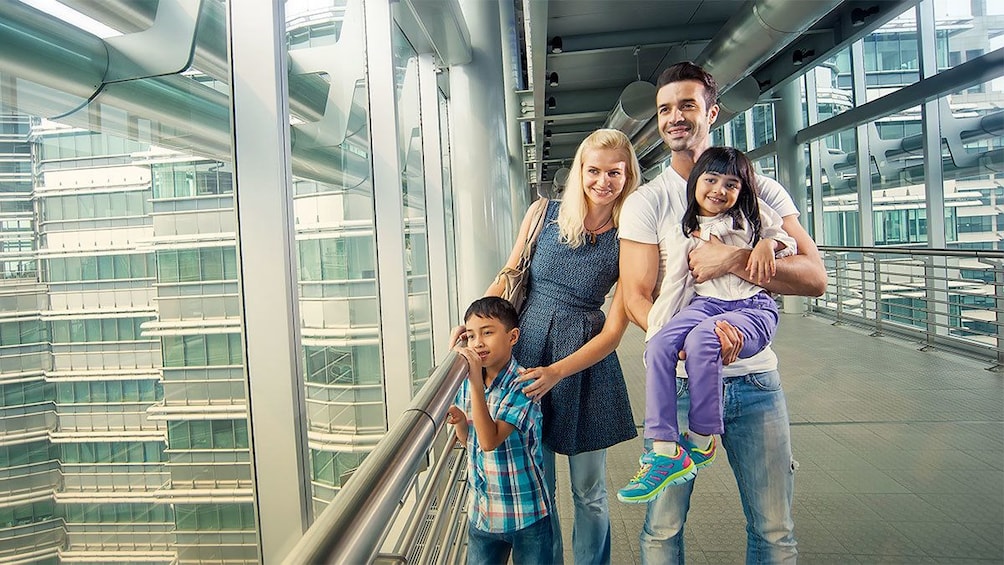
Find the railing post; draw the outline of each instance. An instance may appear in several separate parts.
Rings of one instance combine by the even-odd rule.
[[[835,320],[832,325],[842,325],[843,301],[843,288],[842,279],[843,275],[841,271],[841,261],[845,254],[841,253],[836,253],[834,256],[836,293],[836,309]]]
[[[869,335],[876,337],[882,336],[882,292],[881,269],[881,260],[878,254],[871,254],[873,267],[874,295],[875,321],[875,330]]]
[[[927,320],[925,333],[926,339],[920,350],[925,351],[935,346],[940,326],[945,328],[944,334],[948,334],[948,329],[947,258],[943,256],[933,255],[924,258],[924,279]]]
[[[996,339],[996,353],[997,360],[995,365],[987,369],[996,372],[1004,372],[1004,261],[987,261],[994,265],[994,281],[993,285],[996,299],[995,312],[996,326],[998,329]]]

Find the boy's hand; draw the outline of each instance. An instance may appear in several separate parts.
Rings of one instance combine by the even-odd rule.
[[[467,421],[466,414],[458,406],[454,405],[448,409],[446,420],[448,424],[456,425],[462,423],[466,425]]]
[[[529,382],[523,389],[524,394],[532,400],[537,402],[555,386],[563,378],[548,366],[544,367],[526,368],[519,368],[520,375],[516,380],[517,383],[525,383]]]
[[[458,406],[454,405],[448,409],[448,412],[446,418],[447,423],[455,426],[455,436],[457,440],[462,443],[466,443],[468,432],[468,423],[466,414]]]
[[[469,380],[471,384],[480,387],[483,391],[484,387],[484,378],[482,372],[483,365],[480,357],[476,351],[470,347],[458,345],[453,349],[467,360],[469,367]]]
[[[466,340],[466,333],[467,331],[465,325],[461,324],[461,325],[456,326],[451,330],[451,334],[450,338],[449,345],[451,349],[460,344],[460,342]]]
[[[775,250],[776,244],[774,240],[770,239],[761,239],[755,246],[751,252],[746,265],[746,271],[749,275],[752,282],[760,286],[767,284],[776,273]]]

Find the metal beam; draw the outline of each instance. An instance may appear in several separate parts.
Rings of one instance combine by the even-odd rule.
[[[797,143],[805,143],[859,125],[868,123],[897,112],[937,98],[947,93],[958,92],[976,84],[987,82],[1004,74],[1004,48],[1000,48],[966,62],[877,99],[842,113],[804,129],[797,134]]]

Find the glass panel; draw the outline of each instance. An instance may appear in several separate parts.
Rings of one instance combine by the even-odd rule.
[[[846,47],[825,62],[812,69],[815,78],[818,119],[811,122],[823,121],[850,109],[854,107],[854,98],[852,86],[851,47]]]
[[[294,211],[296,218],[300,309],[305,358],[320,365],[316,378],[324,378],[324,367],[337,363],[336,373],[351,364],[359,347],[372,347],[375,351],[375,369],[367,372],[367,378],[382,382],[379,345],[355,346],[353,342],[379,335],[373,190],[370,153],[369,94],[365,70],[366,55],[362,3],[354,0],[286,0],[287,38],[292,60],[300,50],[314,50],[314,56],[330,62],[325,68],[305,69],[305,74],[289,76],[289,109],[294,121]],[[334,423],[350,423],[339,432],[354,433],[356,417],[355,406],[329,403],[321,409],[309,410],[307,425],[312,429],[330,430]],[[342,443],[319,436],[320,452],[332,452]],[[333,105],[345,119],[330,121],[324,117],[325,104]],[[313,496],[324,501],[330,498],[330,489],[320,489]],[[408,198],[424,198],[424,192],[416,185]],[[389,273],[392,280],[403,280],[405,273]],[[342,330],[353,330],[333,338],[332,329]],[[348,354],[341,362],[335,349]],[[298,154],[297,146],[310,148]],[[312,462],[310,469],[325,467]],[[329,81],[339,88],[329,89]]]
[[[425,225],[425,191],[422,152],[422,124],[420,111],[419,74],[418,55],[398,27],[394,26],[392,39],[394,55],[395,90],[398,113],[398,143],[401,150],[401,190],[405,221],[405,267],[408,284],[408,307],[412,370],[413,394],[421,387],[432,368],[431,311],[429,284],[427,231]]]
[[[63,518],[3,537],[0,561],[17,553],[41,559],[67,549],[125,561],[149,560],[152,550],[163,563],[258,562],[254,520],[240,522],[249,535],[217,536],[223,527],[217,506],[249,501],[247,440],[239,446],[235,429],[246,429],[242,357],[219,327],[238,328],[241,322],[235,285],[197,283],[236,275],[230,118],[228,0],[201,1],[195,66],[177,74],[101,82],[124,71],[112,60],[107,69],[101,39],[54,14],[59,3],[35,3],[35,24],[52,32],[45,38],[24,34],[24,42],[3,46],[5,61],[32,61],[30,75],[17,65],[0,63],[0,142],[14,144],[0,153],[25,180],[13,182],[3,173],[0,250],[5,277],[35,277],[34,260],[45,256],[50,284],[4,286],[4,295],[18,298],[2,314],[20,322],[18,339],[31,339],[39,345],[11,349],[10,357],[24,356],[10,374],[45,375],[51,385],[4,395],[4,402],[13,401],[3,432],[13,437],[38,434],[38,423],[67,434],[74,446],[61,445],[62,475],[57,484],[47,479],[48,469],[12,475],[10,457],[0,461],[0,475],[22,500],[53,500],[53,491],[106,493],[88,504],[46,503],[13,505],[36,521],[53,507]],[[85,2],[80,9],[120,33],[146,28],[157,14],[158,2],[130,2],[127,16],[93,7],[101,3]],[[97,64],[92,76],[84,66],[68,77],[49,69],[33,42]],[[202,304],[206,312],[227,312],[227,319],[179,318],[180,302]],[[205,366],[211,360],[225,385],[213,399],[205,398]],[[35,418],[25,405],[50,402],[46,419]],[[94,471],[68,468],[73,461],[112,463]],[[187,44],[179,29],[174,43],[140,48],[168,51]],[[175,489],[186,499],[215,502],[179,504],[177,516],[171,509]],[[124,492],[144,504],[126,504],[113,493]],[[130,522],[167,522],[154,528],[129,526]],[[113,527],[82,527],[83,522],[120,524]],[[168,419],[148,417],[155,405]],[[6,11],[0,27],[15,25]],[[193,537],[164,532],[197,531]],[[35,205],[46,221],[34,221]],[[27,460],[39,461],[43,454],[33,452]],[[213,452],[192,452],[215,445]],[[209,420],[224,413],[229,420]]]
[[[824,232],[821,244],[840,246],[856,246],[860,244],[860,216],[856,161],[856,130],[851,128],[825,138],[822,142],[820,165],[822,173],[822,183],[820,187],[823,199],[823,218]]]
[[[1004,135],[999,128],[992,128],[989,124],[1004,117],[1000,104],[992,101],[1004,99],[1004,78],[999,78],[962,91],[950,94],[939,100],[943,110],[941,116],[941,131],[947,142],[943,145],[942,165],[946,216],[945,231],[947,246],[951,248],[971,249],[1004,250],[1004,188],[1004,169],[1000,165],[1004,158]],[[978,324],[974,319],[969,325]]]

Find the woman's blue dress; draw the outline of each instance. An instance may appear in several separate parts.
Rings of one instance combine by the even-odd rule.
[[[531,264],[528,296],[520,321],[521,335],[513,351],[517,361],[523,367],[546,366],[571,354],[600,332],[606,316],[600,309],[619,274],[618,260],[619,246],[616,229],[597,235],[595,245],[588,241],[574,249],[559,242],[559,230],[556,223],[560,202],[549,200],[544,227],[538,237]],[[615,351],[590,368],[561,380],[541,401],[544,419],[543,440],[547,447],[557,453],[572,455],[605,448],[637,436],[621,365]]]

